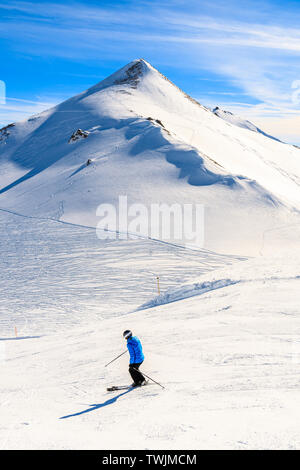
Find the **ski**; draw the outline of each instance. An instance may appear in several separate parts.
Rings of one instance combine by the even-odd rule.
[[[134,388],[131,385],[129,386],[112,386],[107,388],[107,391],[125,390],[127,389]]]
[[[147,385],[152,385],[147,382],[146,383],[140,386],[134,387],[131,385],[125,386],[127,385],[121,386],[112,386],[107,388],[107,391],[114,391],[130,389],[136,388],[138,389]]]

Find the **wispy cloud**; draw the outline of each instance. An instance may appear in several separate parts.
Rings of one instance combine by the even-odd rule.
[[[58,104],[59,100],[51,101],[50,100],[44,101],[34,101],[16,98],[10,97],[6,97],[6,101],[5,104],[0,105],[0,121],[3,126],[12,122],[21,121],[52,107]]]
[[[13,30],[20,23],[23,27],[30,26],[30,34],[28,38],[34,39],[36,33],[40,33],[40,27],[46,34],[52,31],[53,33],[82,35],[87,34],[88,38],[97,38],[124,39],[126,34],[128,41],[135,39],[187,43],[201,44],[226,45],[295,51],[300,52],[300,30],[286,25],[279,26],[243,21],[232,21],[228,19],[212,17],[200,14],[194,15],[185,14],[178,12],[159,6],[158,2],[154,1],[148,5],[151,9],[145,10],[130,2],[125,9],[118,5],[109,9],[98,7],[92,7],[78,3],[67,5],[51,3],[10,2],[1,4],[0,9],[12,12],[17,11],[27,14],[14,21],[14,16],[7,17]],[[1,34],[13,35],[15,31],[7,31],[3,28]],[[203,36],[203,31],[210,32],[210,35]],[[125,26],[124,31],[120,30],[120,26]],[[133,26],[135,30],[129,30]],[[38,38],[43,41],[42,37]]]

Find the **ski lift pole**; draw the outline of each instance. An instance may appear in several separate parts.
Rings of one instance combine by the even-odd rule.
[[[111,363],[115,361],[119,358],[126,353],[128,352],[126,351],[125,351],[111,361],[104,366],[106,367],[111,364]]]
[[[161,385],[161,384],[157,382],[153,379],[147,375],[143,372],[135,368],[132,369],[134,370],[141,373],[143,375],[158,385],[162,388],[165,389],[165,387]]]

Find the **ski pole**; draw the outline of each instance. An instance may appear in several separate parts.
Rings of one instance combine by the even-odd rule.
[[[153,379],[147,375],[143,372],[137,369],[133,368],[133,370],[135,370],[145,376],[152,381],[158,385],[162,388],[165,389],[165,387],[161,385],[161,384],[157,382]]]
[[[107,364],[104,366],[106,367],[113,362],[126,353],[128,352],[126,351],[125,351],[122,353]]]

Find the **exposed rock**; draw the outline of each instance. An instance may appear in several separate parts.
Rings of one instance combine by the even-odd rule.
[[[147,120],[156,122],[158,124],[164,128],[165,128],[165,127],[162,122],[158,119],[154,119],[150,117],[146,118]]]
[[[72,134],[68,142],[68,143],[73,142],[74,142],[83,138],[87,138],[89,134],[89,132],[87,131],[83,131],[82,129],[78,129],[77,131]]]
[[[13,123],[10,124],[0,129],[0,142],[6,142],[7,139],[10,134],[9,129],[10,129],[16,125]]]
[[[143,62],[141,61],[137,61],[137,62],[127,69],[125,73],[125,77],[117,80],[115,80],[115,84],[118,85],[126,83],[130,84],[132,88],[137,88],[137,85],[141,76],[142,76],[143,70]]]

